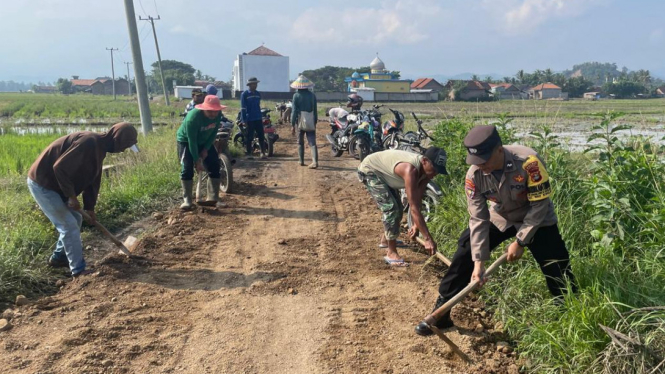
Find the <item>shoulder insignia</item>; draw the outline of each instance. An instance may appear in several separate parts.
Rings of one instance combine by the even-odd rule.
[[[475,184],[472,179],[467,178],[465,181],[465,190],[466,194],[469,199],[473,199],[475,197],[476,193],[476,188]]]
[[[527,157],[527,158],[523,164],[523,169],[528,173],[527,184],[527,197],[529,201],[539,201],[548,198],[551,194],[551,188],[548,174],[544,166],[538,157],[534,155]]]
[[[518,183],[523,183],[525,179],[521,174],[518,174],[513,177],[513,180]]]

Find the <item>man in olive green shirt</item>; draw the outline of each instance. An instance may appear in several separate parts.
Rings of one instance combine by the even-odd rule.
[[[194,109],[189,112],[183,121],[177,132],[178,153],[181,165],[181,179],[184,201],[180,208],[185,210],[193,208],[192,197],[194,168],[200,172],[207,169],[208,175],[208,201],[203,203],[203,205],[215,206],[218,200],[220,184],[220,163],[218,154],[214,144],[215,138],[221,122],[221,110],[227,108],[220,104],[219,98],[214,95],[207,95],[202,104],[196,105]]]
[[[290,86],[297,90],[292,99],[292,112],[291,116],[292,134],[296,135],[296,128],[304,115],[313,119],[314,127],[318,121],[317,106],[317,100],[315,95],[309,90],[314,87],[314,83],[301,74]],[[314,169],[318,168],[318,149],[316,143],[316,129],[310,131],[305,131],[298,128],[298,144],[299,164],[304,167],[304,138],[306,137],[311,150],[312,158],[312,164],[309,165],[309,168]]]

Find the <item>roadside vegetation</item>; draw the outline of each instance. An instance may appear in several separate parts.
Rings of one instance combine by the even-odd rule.
[[[57,234],[49,221],[40,211],[27,190],[26,181],[27,170],[41,150],[58,136],[36,136],[0,135],[0,164],[5,172],[0,178],[0,251],[0,302],[10,302],[19,292],[27,295],[42,293],[49,290],[57,275],[46,267],[46,259],[54,247]],[[176,126],[163,126],[147,137],[139,137],[140,153],[134,154],[129,152],[108,155],[105,164],[115,166],[108,176],[103,178],[97,209],[98,219],[111,230],[123,227],[170,203],[177,194],[179,183],[177,176],[179,169],[174,142]],[[28,145],[34,152],[16,154],[15,149],[9,146],[18,140]]]
[[[571,255],[572,266],[580,288],[578,293],[567,297],[561,306],[553,301],[546,288],[543,276],[529,252],[518,263],[505,266],[485,287],[481,294],[488,307],[495,312],[494,318],[502,323],[510,337],[515,340],[522,362],[529,372],[550,373],[662,373],[665,356],[665,310],[653,307],[665,306],[665,169],[662,147],[638,138],[622,141],[618,135],[629,130],[627,125],[614,125],[621,115],[612,113],[596,119],[590,139],[596,141],[582,153],[571,153],[548,127],[543,127],[529,136],[527,142],[545,158],[555,191],[553,197],[559,220],[559,226]],[[460,141],[473,125],[473,120],[450,119],[436,126],[435,140],[448,151],[450,177],[440,178],[445,194],[433,221],[433,231],[442,251],[449,255],[455,250],[458,236],[468,225],[463,179],[467,168],[464,161],[466,151]],[[505,144],[524,141],[515,137],[507,116],[503,115],[497,120]],[[507,242],[494,251],[494,259],[502,252]]]

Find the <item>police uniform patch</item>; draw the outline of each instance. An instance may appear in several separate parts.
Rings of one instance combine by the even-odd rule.
[[[527,158],[523,165],[523,169],[528,173],[527,188],[527,197],[529,201],[539,201],[548,198],[551,194],[551,188],[548,174],[544,166],[538,157],[532,155]]]
[[[475,184],[472,180],[467,178],[465,181],[465,188],[466,194],[469,199],[473,199],[475,196],[476,192],[476,188]]]
[[[513,177],[513,180],[518,183],[523,183],[525,179],[521,174],[518,174]]]

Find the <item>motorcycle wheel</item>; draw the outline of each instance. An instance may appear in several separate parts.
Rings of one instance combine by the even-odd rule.
[[[430,220],[431,221],[435,208],[439,203],[437,194],[430,190],[427,190],[422,200],[421,206],[421,210],[424,219],[427,224]],[[409,229],[414,226],[414,222],[410,212],[411,207],[409,207],[407,219],[407,224]]]
[[[272,157],[274,153],[274,141],[269,139],[267,139],[268,155],[270,157]]]
[[[239,133],[234,136],[233,141],[236,147],[244,150],[245,148],[245,144],[244,137],[242,133]]]
[[[359,159],[361,162],[371,153],[370,146],[366,139],[362,138],[359,138],[357,143],[358,147]]]
[[[398,149],[399,147],[399,142],[397,138],[395,133],[391,134],[383,140],[383,148],[387,150],[390,149]]]
[[[232,163],[228,156],[223,153],[219,153],[220,163],[220,190],[225,193],[232,193],[233,178]]]
[[[351,156],[357,159],[359,158],[358,149],[358,136],[354,135],[353,135],[349,141],[348,151]]]

